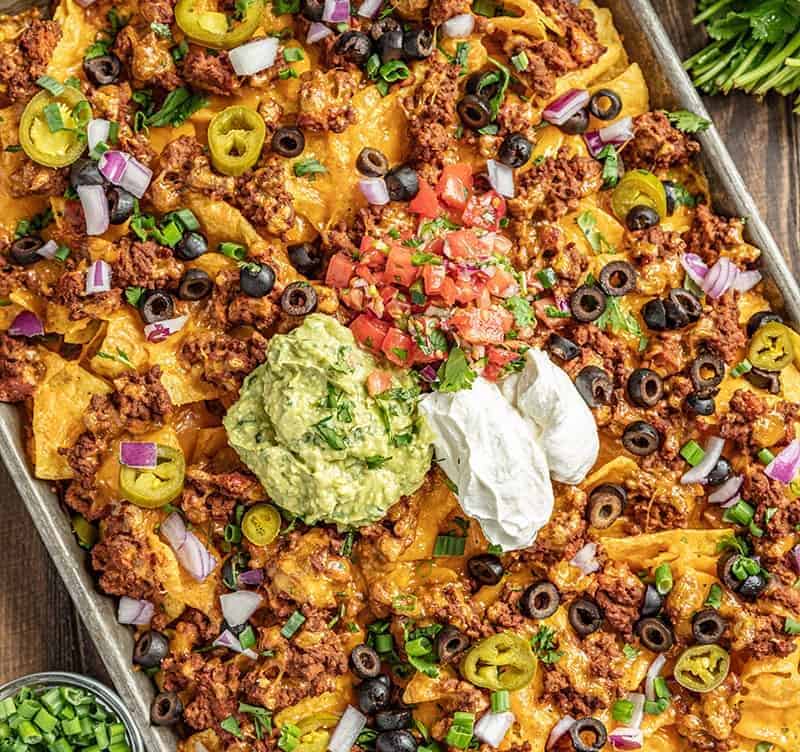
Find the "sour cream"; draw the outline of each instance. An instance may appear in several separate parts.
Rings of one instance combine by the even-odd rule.
[[[551,478],[571,485],[581,482],[594,464],[599,451],[599,438],[593,416],[566,373],[552,363],[543,351],[532,349],[527,352],[524,370],[502,381],[500,386],[479,377],[470,389],[452,393],[431,393],[421,400],[420,409],[434,433],[435,456],[441,468],[455,485],[459,502],[465,513],[477,520],[488,540],[508,551],[529,547],[552,514],[554,501]]]

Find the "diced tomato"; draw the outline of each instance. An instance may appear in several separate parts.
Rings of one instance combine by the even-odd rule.
[[[355,269],[356,276],[366,281],[368,284],[373,285],[378,284],[379,279],[367,265],[363,264],[358,264]]]
[[[473,183],[472,170],[468,164],[463,163],[455,165],[446,165],[437,184],[437,192],[441,201],[450,207],[462,210],[467,204]]]
[[[491,296],[487,287],[484,284],[479,290],[476,301],[479,308],[483,308],[484,309],[488,308],[492,305],[492,301]]]
[[[509,254],[512,248],[512,242],[508,237],[500,233],[493,233],[493,253],[505,256]]]
[[[368,392],[373,397],[386,391],[391,388],[392,376],[388,371],[377,369],[369,374],[366,380],[366,384]]]
[[[474,308],[456,311],[449,319],[450,324],[464,340],[474,344],[499,344],[504,341],[506,332],[511,329],[513,322],[513,316],[506,310],[493,305],[490,309],[481,309]]]
[[[506,365],[520,357],[519,353],[511,350],[490,346],[486,348],[487,364],[482,374],[483,377],[495,382],[502,373]]]
[[[472,280],[455,279],[454,282],[456,290],[456,301],[462,305],[467,304],[477,299],[481,291],[481,286]]]
[[[326,274],[325,284],[331,287],[343,289],[347,287],[353,275],[355,268],[355,264],[354,260],[343,253],[336,253],[330,260]]]
[[[385,310],[386,314],[396,321],[404,320],[411,312],[412,307],[410,302],[399,298],[395,298],[385,304]]]
[[[554,317],[546,315],[548,308],[557,308],[555,301],[552,297],[545,297],[533,302],[534,312],[538,320],[542,322],[547,328],[559,328],[564,326],[570,321],[570,317]]]
[[[436,218],[439,214],[441,210],[436,193],[432,187],[424,180],[419,180],[419,193],[408,203],[408,210],[413,213],[418,214],[430,219]]]
[[[462,216],[462,221],[466,226],[481,228],[492,231],[499,229],[500,221],[506,214],[506,200],[493,190],[480,195],[474,194],[468,200]]]
[[[440,292],[439,294],[445,306],[449,308],[453,306],[456,301],[458,290],[453,279],[446,276],[442,283]]]
[[[360,264],[365,265],[371,269],[376,270],[383,269],[386,263],[387,255],[380,250],[373,248],[360,254]]]
[[[361,240],[359,248],[359,254],[362,256],[375,248],[375,243],[374,239],[366,235],[364,235]]]
[[[393,283],[408,287],[414,282],[418,275],[419,269],[412,264],[412,253],[411,249],[398,245],[394,245],[390,251],[387,263],[385,277],[387,283]]]
[[[400,366],[410,365],[413,351],[413,341],[410,336],[395,328],[390,328],[384,340],[381,348],[386,358],[390,361]]]
[[[422,273],[424,286],[424,290],[427,295],[433,295],[439,293],[442,288],[442,285],[446,277],[446,270],[443,264],[434,265],[428,264],[422,267]]]
[[[388,285],[381,287],[379,293],[382,299],[386,303],[388,303],[399,295],[399,289],[391,285]]]
[[[354,310],[359,311],[364,309],[365,296],[363,288],[349,288],[341,292],[340,296],[345,305]]]
[[[493,295],[499,297],[509,297],[517,291],[518,287],[514,276],[509,272],[501,268],[497,267],[493,276],[489,278],[486,284],[488,291]]]
[[[367,314],[361,314],[351,323],[350,328],[355,338],[362,346],[376,354],[380,352],[386,335],[390,328],[389,324],[381,321]]]
[[[457,261],[468,261],[486,257],[487,253],[481,252],[479,239],[473,230],[467,229],[451,231],[446,237],[444,246],[445,254],[450,258]]]

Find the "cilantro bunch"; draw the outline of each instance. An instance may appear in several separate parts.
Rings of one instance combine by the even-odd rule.
[[[773,90],[785,96],[800,94],[800,0],[699,0],[694,24],[705,23],[707,31],[712,40],[709,45],[685,62],[684,66],[691,74],[696,87],[709,94],[724,93],[740,90],[762,97]],[[798,96],[795,112],[800,114],[800,96]]]

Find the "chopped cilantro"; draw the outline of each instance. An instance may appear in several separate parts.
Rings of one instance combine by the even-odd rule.
[[[686,110],[677,110],[672,112],[665,112],[666,116],[675,128],[686,133],[696,133],[706,131],[710,126],[712,122]]]
[[[615,253],[616,249],[614,248],[597,228],[597,220],[594,214],[587,210],[580,213],[576,219],[576,223],[593,250],[596,254],[611,253]]]
[[[531,640],[531,646],[539,659],[546,664],[552,664],[557,663],[564,653],[558,650],[555,630],[551,627],[542,624]]]
[[[515,295],[508,299],[505,303],[505,308],[512,312],[517,326],[522,327],[532,326],[535,322],[535,319],[531,305],[525,298]]]
[[[609,296],[606,303],[606,308],[599,318],[594,322],[597,327],[605,331],[611,331],[615,333],[627,332],[639,338],[639,351],[643,351],[647,345],[647,340],[636,317],[630,312],[621,308],[619,297]]]
[[[440,367],[438,371],[438,392],[454,392],[472,387],[476,374],[470,367],[465,354],[461,348],[457,347],[450,351],[447,359]]]
[[[170,25],[158,22],[152,22],[150,25],[151,30],[159,37],[167,39],[172,39],[172,34]]]
[[[167,126],[178,127],[193,114],[208,105],[208,99],[201,95],[193,93],[186,87],[179,87],[168,94],[160,109],[147,116],[145,125],[154,127]]]
[[[316,159],[311,157],[296,161],[293,165],[293,172],[298,177],[311,176],[328,172],[325,166]]]
[[[602,175],[605,186],[610,188],[614,187],[618,184],[620,177],[620,167],[618,154],[614,145],[610,144],[604,147],[598,155],[598,159],[603,161],[603,170]]]
[[[304,60],[304,54],[301,48],[295,47],[288,47],[283,50],[283,57],[285,62],[289,63],[296,62]]]

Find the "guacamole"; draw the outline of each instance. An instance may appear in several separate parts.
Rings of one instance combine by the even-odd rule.
[[[357,346],[351,332],[329,316],[315,314],[307,317],[302,325],[287,335],[275,335],[270,342],[266,361],[246,378],[238,399],[223,420],[230,444],[259,479],[274,502],[310,524],[320,521],[336,523],[342,527],[361,526],[382,518],[388,508],[402,496],[412,493],[421,485],[432,461],[432,433],[417,409],[418,386],[410,373],[391,369],[392,387],[372,398],[366,388],[367,376],[380,367],[370,354]]]

